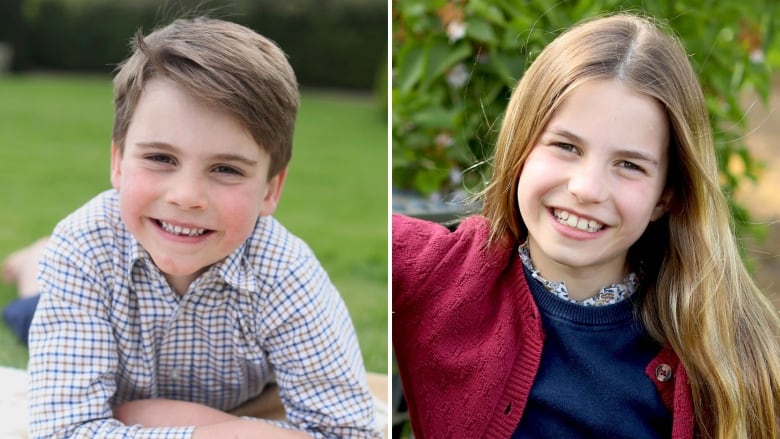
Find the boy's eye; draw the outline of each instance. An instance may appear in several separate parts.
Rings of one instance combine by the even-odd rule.
[[[230,175],[234,175],[239,176],[244,174],[239,170],[233,167],[224,165],[220,165],[215,167],[214,167],[213,171],[220,174]]]
[[[166,154],[151,154],[144,157],[146,160],[158,163],[171,164],[175,163],[175,159],[171,156]]]

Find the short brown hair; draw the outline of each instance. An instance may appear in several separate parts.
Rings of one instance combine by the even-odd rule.
[[[269,178],[273,177],[287,165],[291,157],[293,132],[299,101],[299,95],[295,75],[283,51],[270,40],[241,25],[217,19],[200,17],[192,19],[179,19],[145,36],[139,31],[132,40],[133,54],[121,63],[113,81],[115,110],[112,137],[118,148],[123,151],[127,131],[146,81],[156,77],[163,77],[173,81],[183,88],[192,96],[233,116],[251,134],[253,138],[270,156]]]

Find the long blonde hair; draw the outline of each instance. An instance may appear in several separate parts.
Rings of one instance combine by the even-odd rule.
[[[727,202],[721,190],[707,111],[700,85],[680,42],[651,20],[624,13],[588,21],[570,29],[548,45],[529,68],[514,90],[504,117],[493,161],[493,177],[482,195],[483,213],[491,222],[491,243],[508,234],[517,243],[528,235],[517,208],[517,182],[527,155],[555,110],[577,86],[592,79],[615,79],[662,102],[669,120],[670,133],[668,186],[674,193],[668,214],[652,223],[629,252],[629,260],[635,264],[640,256],[646,268],[645,293],[639,312],[649,334],[662,343],[668,343],[678,355],[689,377],[698,433],[707,438],[780,438],[780,320],[777,312],[753,282],[742,261],[733,232]]]

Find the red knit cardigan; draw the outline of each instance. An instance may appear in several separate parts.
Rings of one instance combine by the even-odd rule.
[[[525,279],[522,262],[517,255],[515,246],[499,245],[485,248],[490,226],[484,217],[471,217],[463,221],[453,233],[440,225],[394,214],[392,226],[392,333],[394,350],[414,433],[416,438],[509,438],[519,423],[540,363],[544,336],[539,313]],[[688,439],[694,436],[694,413],[687,375],[676,354],[665,346],[644,371],[655,384],[662,400],[673,415],[672,439]]]

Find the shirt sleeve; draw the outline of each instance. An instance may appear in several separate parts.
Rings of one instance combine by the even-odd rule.
[[[345,304],[314,256],[310,254],[300,259],[281,280],[268,302],[272,309],[267,313],[269,325],[265,325],[264,343],[275,374],[281,397],[291,426],[322,438],[382,438],[375,425],[373,400],[368,387],[364,366],[356,334]]]
[[[94,246],[82,239],[77,243],[55,232],[43,257],[39,279],[42,295],[30,332],[29,392],[30,434],[32,438],[163,438],[174,439],[191,437],[194,427],[168,428],[143,428],[139,426],[126,426],[112,417],[111,399],[116,391],[116,376],[119,360],[112,330],[107,317],[110,309],[106,304],[107,286],[101,283]]]

